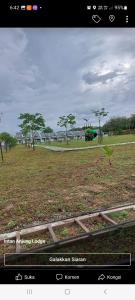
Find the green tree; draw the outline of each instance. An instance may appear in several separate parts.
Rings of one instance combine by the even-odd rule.
[[[29,131],[29,127],[28,129],[27,124],[26,126],[22,124],[19,126],[21,129],[21,131],[23,136],[25,140],[25,147],[27,147],[27,139]]]
[[[2,142],[0,138],[0,149],[1,157],[2,161],[4,161],[3,152],[2,146]],[[0,114],[0,121],[1,123],[3,113],[1,111]]]
[[[58,126],[66,128],[65,129],[66,139],[68,145],[68,140],[67,133],[69,125],[71,127],[75,124],[76,124],[75,116],[72,114],[68,114],[70,115],[64,116],[59,117],[59,120],[57,124]]]
[[[43,131],[43,133],[53,133],[53,129],[52,128],[48,126],[49,127],[46,127]]]
[[[12,138],[10,134],[6,132],[2,132],[0,135],[0,139],[2,143],[3,141],[5,145],[5,147],[6,153],[10,144],[11,138]]]
[[[108,114],[109,113],[105,111],[105,108],[100,109],[102,110],[95,110],[93,111],[94,115],[98,118],[98,126],[99,132],[98,137],[98,141],[100,144],[103,140],[103,137],[101,127],[101,122],[102,118],[107,116]]]
[[[131,118],[127,118],[124,116],[122,117],[114,117],[109,120],[103,125],[102,129],[107,132],[109,132],[115,134],[122,134],[123,130],[130,129],[131,127]]]
[[[35,136],[36,132],[41,131],[43,131],[45,128],[45,121],[43,117],[40,113],[33,114],[25,113],[21,113],[18,119],[22,121],[22,123],[18,126],[24,131],[28,133],[26,134],[30,133],[32,141],[32,145],[34,151],[35,149]]]
[[[7,152],[8,148],[10,149],[16,145],[17,143],[17,139],[12,136],[8,133],[7,132],[4,132],[0,133],[0,148],[2,161],[4,161],[3,151],[2,146],[2,142],[4,142],[4,144],[6,152]]]
[[[132,114],[130,118],[130,127],[131,129],[135,129],[135,114]]]
[[[14,137],[10,136],[9,146],[10,150],[11,148],[16,146],[17,144],[17,139]]]

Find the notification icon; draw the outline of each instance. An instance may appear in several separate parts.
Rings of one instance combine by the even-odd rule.
[[[36,11],[38,10],[38,6],[37,5],[33,5],[33,10]]]
[[[27,5],[26,8],[27,11],[31,11],[32,9],[32,5]]]
[[[25,10],[26,8],[25,4],[24,6],[23,4],[21,7],[21,10]]]

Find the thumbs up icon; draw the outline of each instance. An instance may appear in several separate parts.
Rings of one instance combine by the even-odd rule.
[[[17,281],[21,281],[23,279],[21,274],[19,274],[15,276],[15,280]]]

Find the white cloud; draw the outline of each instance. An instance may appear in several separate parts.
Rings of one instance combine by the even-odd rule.
[[[135,46],[134,33],[135,35],[135,29],[92,29],[88,28],[74,29],[57,29],[4,29],[0,28],[0,35],[0,110],[4,113],[1,125],[1,130],[6,130],[13,133],[18,130],[17,126],[18,122],[17,117],[22,112],[39,112],[43,113],[48,125],[56,129],[58,116],[69,113],[75,113],[78,119],[78,125],[82,125],[82,121],[83,117],[88,116],[95,122],[94,118],[91,114],[91,109],[105,107],[110,112],[109,116],[114,115],[128,115],[134,112],[135,108],[134,100],[135,92],[134,77],[135,79],[135,56],[134,52]]]

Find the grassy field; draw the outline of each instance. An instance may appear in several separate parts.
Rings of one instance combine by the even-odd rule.
[[[0,163],[0,233],[2,233],[22,228],[29,224],[37,224],[41,222],[47,222],[79,214],[85,212],[92,211],[96,209],[107,208],[121,204],[134,202],[135,192],[135,162],[134,158],[135,152],[135,144],[131,145],[117,146],[114,151],[112,159],[112,167],[109,166],[107,158],[105,157],[102,149],[97,149],[75,152],[55,153],[42,148],[38,148],[34,151],[25,148],[25,146],[18,146],[6,154],[4,163]]]
[[[54,146],[70,148],[83,147],[93,146],[98,145],[98,141],[97,137],[94,141],[86,142],[82,140],[70,141],[67,145],[66,141],[60,142],[46,142],[41,145],[50,145]],[[109,136],[105,136],[103,139],[102,145],[103,144],[111,144],[127,142],[135,142],[135,135],[133,134],[130,134],[128,135]]]

